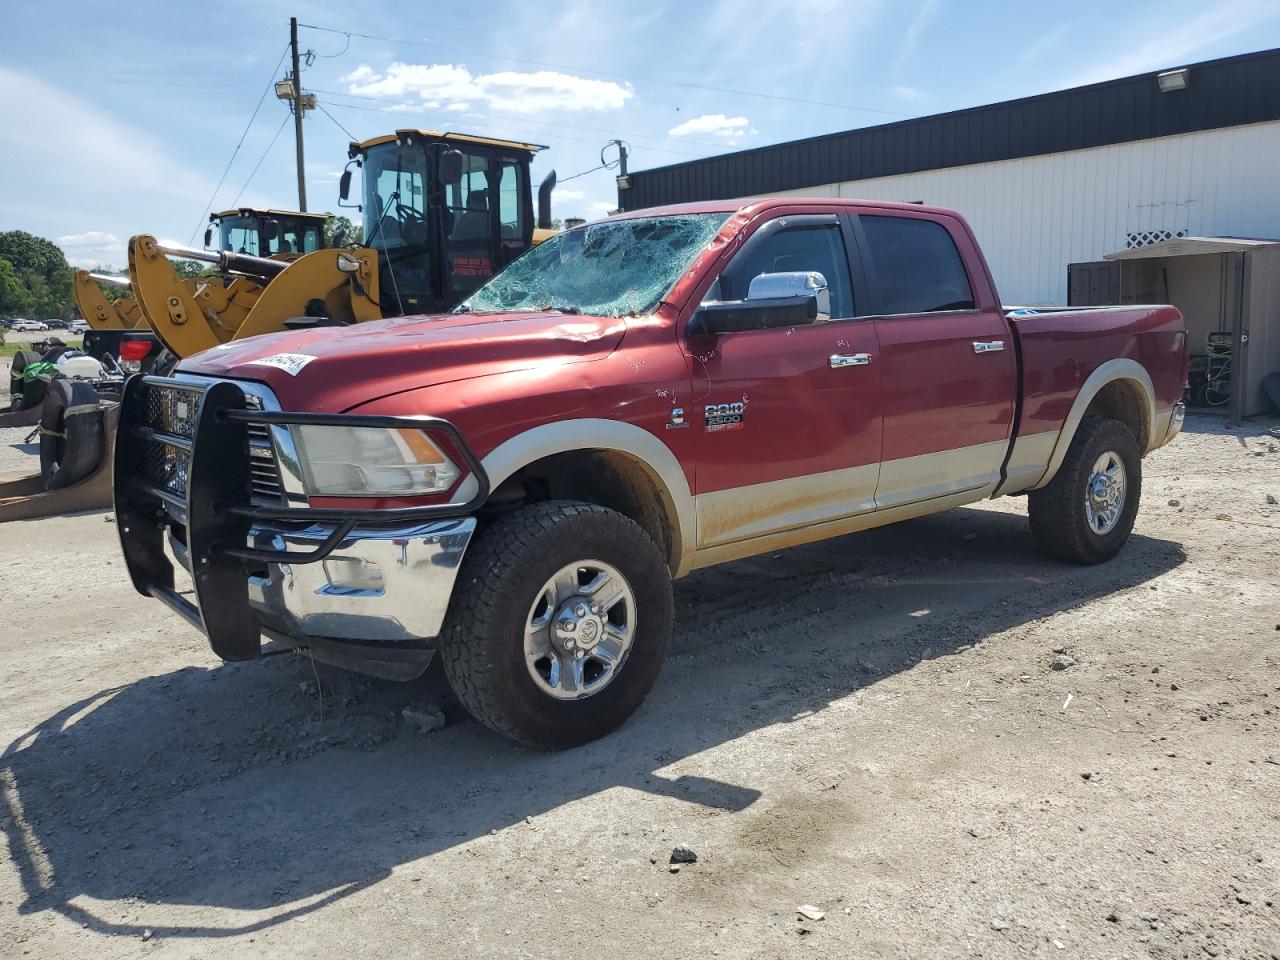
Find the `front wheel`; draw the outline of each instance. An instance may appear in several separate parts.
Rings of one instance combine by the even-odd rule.
[[[459,699],[481,723],[528,746],[565,749],[602,737],[624,722],[641,704],[658,676],[672,626],[673,604],[669,573],[662,551],[640,526],[613,510],[582,502],[552,501],[522,507],[493,521],[468,549],[439,647],[446,676]]]
[[[1113,558],[1127,542],[1135,520],[1141,493],[1141,456],[1137,440],[1129,427],[1115,420],[1087,417],[1082,420],[1057,473],[1048,485],[1029,494],[1028,507],[1032,535],[1042,550],[1057,558],[1079,563],[1096,564]]]

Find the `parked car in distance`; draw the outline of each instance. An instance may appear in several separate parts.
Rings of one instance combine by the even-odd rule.
[[[1091,565],[1115,557],[1128,539],[1140,501],[1143,457],[1179,434],[1188,357],[1184,320],[1173,306],[1128,306],[1067,311],[1005,311],[970,226],[955,212],[908,203],[767,197],[635,211],[566,231],[526,252],[450,314],[300,330],[234,341],[182,361],[175,378],[134,377],[125,392],[115,462],[116,527],[135,588],[164,602],[207,635],[215,653],[230,661],[258,657],[263,635],[334,663],[388,678],[412,679],[437,655],[458,698],[485,725],[528,745],[565,748],[607,734],[638,708],[656,679],[673,626],[672,580],[699,568],[1007,495],[1026,494],[1033,540],[1052,557]],[[172,561],[193,572],[194,603],[176,591]]]
[[[44,331],[49,329],[48,325],[42,321],[22,319],[14,321],[9,328],[16,332],[29,332]]]
[[[67,327],[68,332],[76,334],[83,334],[87,332],[91,329],[89,324],[81,319],[71,321]]]

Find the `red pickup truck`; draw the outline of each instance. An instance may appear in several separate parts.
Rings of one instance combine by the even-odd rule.
[[[223,659],[258,657],[263,636],[349,668],[400,680],[420,675],[437,651],[457,696],[481,722],[524,743],[555,748],[582,743],[614,729],[638,707],[656,679],[673,622],[671,581],[701,567],[1006,495],[1027,493],[1032,534],[1049,554],[1090,564],[1114,557],[1128,538],[1139,503],[1142,458],[1179,433],[1188,354],[1182,318],[1169,305],[1044,312],[1004,310],[970,228],[956,212],[910,204],[766,198],[641,210],[570,230],[528,251],[451,313],[281,333],[229,343],[183,362],[175,378],[133,377],[125,394],[115,463],[117,526],[136,589],[162,600],[202,631]],[[174,559],[193,574],[194,603],[174,587]]]

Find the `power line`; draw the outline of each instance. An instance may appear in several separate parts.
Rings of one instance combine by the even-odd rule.
[[[190,238],[188,245],[194,245],[195,239],[210,210],[217,195],[246,137],[254,122],[267,95],[274,87],[274,83],[280,67],[290,48],[287,44],[272,72],[268,82],[218,181]]]
[[[613,169],[618,167],[622,161],[622,155],[610,161],[606,161],[604,153],[612,143],[601,148],[600,155],[601,162],[597,166],[573,175],[558,179],[558,183],[567,182],[597,171],[603,169]],[[619,147],[623,155],[625,154],[625,148],[631,145],[619,143]]]
[[[358,139],[349,131],[317,100],[317,108],[337,126],[350,140],[354,141]]]
[[[277,130],[275,134],[258,160],[249,176],[231,204],[231,207],[235,207],[244,192],[252,181],[264,161],[277,141],[280,135],[290,118],[290,115],[286,114]]]
[[[438,49],[448,52],[521,64],[587,73],[640,82],[661,84],[738,96],[742,96],[808,105],[875,113],[900,117],[908,115],[900,112],[870,107],[815,100],[727,88],[670,79],[627,74],[584,67],[579,64],[572,65],[543,61],[502,56],[481,51],[464,49],[431,42],[410,40],[367,34],[308,24],[300,23],[299,27],[375,41]]]
[[[724,143],[632,133],[623,131],[553,121],[531,120],[527,118],[467,111],[468,115],[537,127],[550,126],[599,133],[614,137],[619,133],[637,140],[654,140],[671,143],[706,146],[718,149],[726,149],[730,146]],[[327,90],[313,90],[312,92],[325,95],[333,95],[379,103],[386,103],[399,106],[412,106],[409,102]]]
[[[396,116],[418,116],[439,119],[437,116],[426,112],[382,109],[332,101],[318,101],[337,108],[384,114],[390,114]],[[597,145],[600,141],[556,133],[547,134],[548,139]],[[686,151],[678,151],[656,147],[646,146],[645,149],[654,152],[702,158],[703,154]],[[504,131],[502,127],[482,123],[475,126],[484,129]]]

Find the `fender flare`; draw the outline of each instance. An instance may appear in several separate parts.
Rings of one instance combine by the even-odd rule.
[[[650,432],[628,422],[599,418],[584,418],[543,424],[511,437],[481,459],[493,490],[523,467],[554,454],[591,450],[612,451],[628,455],[644,468],[653,482],[666,512],[675,522],[671,530],[671,551],[668,560],[673,578],[683,576],[691,568],[696,539],[696,517],[694,500],[682,467],[670,448]],[[469,476],[451,499],[462,503],[476,494],[476,482]]]
[[[1050,483],[1060,468],[1081,421],[1093,400],[1105,386],[1118,381],[1130,381],[1138,386],[1145,399],[1144,410],[1146,420],[1147,444],[1143,452],[1144,456],[1158,445],[1156,437],[1156,412],[1155,391],[1149,374],[1141,364],[1129,358],[1116,358],[1099,365],[1088,377],[1078,392],[1057,439],[1045,473],[1030,489],[1038,489]]]

